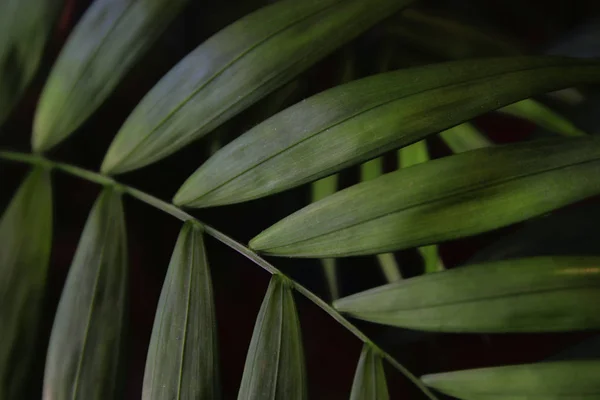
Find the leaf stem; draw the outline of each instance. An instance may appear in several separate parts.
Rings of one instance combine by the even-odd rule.
[[[129,186],[122,184],[107,176],[72,165],[50,160],[42,156],[12,151],[0,151],[0,159],[30,164],[47,168],[53,168],[74,176],[105,186],[111,186],[153,207],[171,215],[184,222],[192,221],[200,227],[206,233],[247,258],[271,274],[280,276],[287,280],[293,288],[328,314],[335,320],[385,359],[412,382],[431,400],[438,400],[436,396],[412,373],[390,355],[374,343],[361,331],[334,308],[308,289],[284,274],[277,268],[250,249],[239,242],[210,226],[205,224],[178,207],[149,194]]]

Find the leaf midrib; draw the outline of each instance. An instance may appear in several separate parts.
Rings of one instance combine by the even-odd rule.
[[[600,161],[600,156],[596,156],[595,158],[583,161],[563,165],[551,168],[540,170],[533,173],[524,173],[501,179],[494,180],[475,185],[468,189],[463,191],[459,189],[453,191],[443,196],[429,200],[411,204],[405,207],[383,213],[379,215],[375,215],[367,219],[349,224],[334,230],[327,231],[307,238],[267,248],[260,250],[265,251],[272,249],[294,245],[308,241],[337,232],[351,228],[365,223],[370,222],[412,209],[433,204],[438,202],[442,202],[451,198],[462,195],[467,195],[474,192],[491,188],[522,179],[544,174],[563,169],[575,167]],[[343,254],[348,255],[359,254],[360,252],[344,252]],[[386,247],[372,248],[373,252],[381,248],[388,248]],[[335,257],[335,254],[328,256]]]
[[[157,131],[203,89],[225,72],[231,66],[239,61],[264,43],[280,33],[293,27],[314,16],[331,8],[345,0],[339,0],[326,7],[318,10],[303,17],[298,19],[260,40],[240,53],[211,76],[175,107],[160,121],[154,126],[146,136],[141,140],[128,152],[128,156],[134,153],[155,135]],[[199,128],[193,132],[193,135],[216,119],[234,105],[240,101],[238,100],[230,107],[206,122]],[[179,138],[179,141],[184,140]],[[190,139],[186,137],[185,139]]]
[[[340,119],[313,133],[307,136],[287,147],[268,156],[257,163],[229,178],[218,185],[205,192],[200,196],[187,203],[194,203],[219,189],[259,166],[284,153],[310,139],[322,133],[370,111],[388,104],[414,96],[432,91],[463,85],[467,83],[477,84],[494,78],[499,76],[516,74],[538,69],[540,70],[560,67],[571,68],[576,68],[584,65],[555,65],[539,67],[531,67],[514,70],[507,72],[501,72],[475,79],[466,78],[465,80],[452,83],[410,93],[362,109],[344,118]],[[307,182],[322,174],[322,170],[305,178],[302,182]]]

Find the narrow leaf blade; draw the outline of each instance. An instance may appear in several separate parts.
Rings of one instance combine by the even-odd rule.
[[[102,166],[102,171],[108,173],[120,173],[136,169],[160,160],[202,136],[288,81],[340,46],[358,35],[379,21],[414,0],[284,0],[268,6],[241,19],[213,36],[186,57],[163,78],[142,101],[127,120],[110,147]]]
[[[358,184],[302,209],[280,221],[253,239],[250,244],[253,248],[270,254],[303,257],[332,257],[379,253],[431,244],[488,231],[533,217],[600,193],[600,138],[589,137],[585,138],[563,138],[514,144],[476,150],[432,161],[390,173],[371,181]]]
[[[42,312],[43,298],[52,240],[52,191],[49,171],[37,167],[30,173],[17,192],[0,220],[0,326],[0,399],[15,399],[23,397],[24,384],[27,380],[29,369],[36,354],[37,327]]]
[[[0,125],[4,121],[22,95],[38,69],[46,43],[49,38],[56,19],[62,8],[63,0],[3,0],[0,4]]]
[[[176,204],[191,207],[203,207],[241,202],[279,192],[336,172],[350,165],[362,162],[392,149],[405,146],[484,113],[533,95],[579,83],[600,81],[600,63],[549,57],[518,57],[511,58],[474,60],[439,64],[390,72],[355,81],[318,94],[279,113],[255,127],[217,152],[186,181],[174,198]]]
[[[443,373],[427,375],[422,377],[423,383],[446,394],[466,400],[585,400],[598,398],[600,394],[600,381],[597,377],[600,373],[600,361],[575,361],[553,362],[485,368]]]
[[[216,323],[211,278],[201,231],[189,221],[182,229],[171,259],[159,301],[149,348],[144,378],[142,398],[146,400],[180,399],[220,399],[220,391],[218,367],[218,353]]]
[[[306,398],[306,383],[303,351],[300,327],[292,292],[282,277],[273,276],[258,315],[246,361],[240,389],[238,395],[238,400],[255,399],[286,399],[293,400]]]
[[[92,4],[74,30],[60,54],[41,95],[35,118],[32,141],[33,147],[36,151],[45,151],[62,141],[81,125],[106,99],[129,70],[140,58],[188,0],[127,0],[123,1],[105,0],[96,0]]]
[[[389,395],[381,357],[372,350],[366,343],[363,348],[355,374],[351,391],[350,400],[385,400],[389,399]]]
[[[561,115],[551,109],[540,103],[530,99],[526,99],[502,108],[499,111],[506,114],[516,116],[530,121],[550,131],[566,136],[586,136],[586,133],[578,128],[570,121]]]
[[[125,305],[127,278],[127,263],[125,225],[120,195],[107,187],[96,202],[88,218],[68,275],[59,304],[52,331],[46,362],[43,397],[49,399],[102,399],[113,398],[117,393],[117,386],[122,330],[125,317]]]
[[[422,276],[383,286],[337,300],[334,307],[357,318],[382,324],[429,331],[452,332],[544,332],[595,329],[600,328],[600,319],[595,306],[600,298],[600,258],[596,257],[542,257],[519,259],[468,266]]]
[[[470,123],[464,123],[439,133],[439,135],[452,151],[454,153],[460,153],[481,148],[490,147],[494,145],[488,138]]]

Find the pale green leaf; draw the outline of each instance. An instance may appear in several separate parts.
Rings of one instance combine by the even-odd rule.
[[[570,121],[556,112],[540,103],[530,99],[526,99],[497,110],[503,113],[519,117],[534,123],[550,131],[561,134],[565,136],[583,136],[587,135]]]
[[[17,399],[23,397],[23,391],[32,363],[35,359],[38,333],[37,329],[43,306],[43,299],[52,239],[52,191],[49,171],[37,167],[30,173],[17,192],[0,220],[0,381],[0,399]]]
[[[35,151],[45,151],[66,138],[75,130],[104,102],[124,76],[168,25],[187,0],[95,0],[86,12],[72,33],[59,56],[41,95],[34,123],[32,142]],[[30,5],[29,10],[36,9]]]
[[[444,131],[439,134],[443,140],[454,153],[460,153],[471,150],[493,146],[494,144],[482,133],[470,123],[464,123]]]
[[[334,304],[336,308],[357,318],[382,324],[429,331],[454,332],[543,332],[600,329],[600,317],[596,305],[600,298],[600,257],[570,257],[564,256],[527,258],[471,265],[425,275],[376,288],[337,300]]]
[[[0,5],[0,125],[4,121],[23,94],[36,72],[40,63],[46,43],[51,36],[52,29],[63,4],[63,0],[1,0]]]
[[[211,279],[201,230],[189,221],[183,226],[170,262],[158,305],[147,358],[143,386],[142,399],[147,400],[220,399],[216,321]]]
[[[373,350],[369,345],[365,344],[361,353],[353,381],[350,400],[385,400],[389,399],[389,395],[381,357],[377,354]]]
[[[422,377],[424,383],[446,394],[465,400],[590,400],[600,398],[600,361],[581,361],[552,362],[484,368],[426,375]]]
[[[357,36],[376,23],[414,0],[283,0],[259,10],[237,21],[207,40],[172,69],[150,92],[135,109],[115,138],[102,165],[102,171],[108,173],[120,173],[139,168],[162,159],[202,136],[269,93],[290,80],[341,45]]]
[[[252,248],[275,255],[307,257],[332,257],[379,253],[431,244],[488,231],[533,217],[600,193],[600,138],[587,137],[583,138],[562,138],[514,144],[476,150],[424,163],[384,175],[376,179],[353,186],[306,207],[277,223],[253,239],[250,244]]]
[[[238,400],[293,400],[306,398],[306,382],[302,341],[299,321],[291,289],[281,276],[273,275],[257,318],[246,360],[240,389],[238,395]]]
[[[120,194],[107,187],[96,202],[88,218],[73,260],[61,297],[51,334],[45,370],[43,398],[57,400],[101,400],[113,398],[118,392],[119,362],[123,350],[122,342],[123,324],[126,319],[127,258],[125,224]]]
[[[331,174],[350,165],[370,159],[391,149],[405,146],[486,112],[536,94],[579,83],[600,81],[600,63],[553,57],[518,57],[445,63],[381,74],[342,85],[312,97],[287,109],[258,125],[217,152],[186,181],[174,198],[176,204],[191,207],[203,207],[240,202],[276,193]]]

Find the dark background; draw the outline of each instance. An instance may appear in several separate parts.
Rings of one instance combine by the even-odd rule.
[[[192,1],[106,102],[72,137],[50,153],[50,158],[96,170],[116,131],[140,99],[175,63],[216,31],[269,1],[228,1]],[[418,7],[490,29],[518,43],[527,53],[547,52],[589,57],[600,56],[600,5],[597,0],[544,2],[531,0],[421,1]],[[415,374],[542,360],[573,344],[590,337],[593,333],[502,335],[435,334],[389,328],[360,322],[356,324]],[[134,199],[125,198],[130,264],[130,313],[126,354],[127,362],[125,398],[139,398],[148,343],[161,286],[181,222]],[[526,223],[470,238],[442,244],[441,255],[449,268],[477,259],[481,261],[520,255],[561,254],[598,254],[599,232],[593,221],[600,221],[600,202],[598,197]],[[219,331],[222,381],[225,399],[236,397],[256,315],[269,281],[268,273],[210,237],[206,240],[212,270]],[[302,326],[311,399],[344,399],[348,397],[362,343],[304,297],[296,295]],[[40,396],[46,346],[59,296],[85,220],[100,189],[97,185],[56,172],[54,178],[55,225],[44,322],[40,331],[41,342],[36,370],[31,376],[30,394],[33,399]],[[209,156],[210,143],[217,137],[226,142],[268,116],[275,97],[270,96],[194,144],[162,161],[138,171],[121,176],[117,179],[168,201],[182,182]],[[237,205],[193,211],[192,214],[243,243],[273,223],[310,202],[308,185],[271,197]],[[66,0],[65,8],[53,34],[37,77],[8,121],[0,129],[0,148],[27,151],[36,103],[45,79],[62,45],[90,2],[85,0]],[[393,17],[313,67],[299,78],[297,87],[284,106],[337,84],[341,60],[349,50],[358,56],[358,77],[378,72],[374,63],[384,43],[390,43],[383,27],[396,22]],[[374,257],[357,257],[339,260],[344,295],[385,283]],[[547,134],[530,123],[510,117],[491,114],[477,118],[476,124],[498,144]],[[319,260],[272,259],[275,265],[326,299],[328,296]],[[555,105],[585,130],[600,132],[598,91],[586,90],[586,101],[576,106]],[[0,167],[0,209],[4,209],[28,169],[23,165],[1,162]],[[423,397],[399,372],[387,367],[391,398],[419,399]],[[415,250],[396,253],[405,278],[422,273],[421,261]],[[418,54],[426,59],[433,56],[414,45],[390,39],[398,54]],[[449,150],[435,137],[428,142],[433,157],[449,155]],[[354,168],[342,172],[341,183],[344,188],[358,181],[358,170]],[[391,154],[385,157],[386,170],[393,170],[397,162]]]

